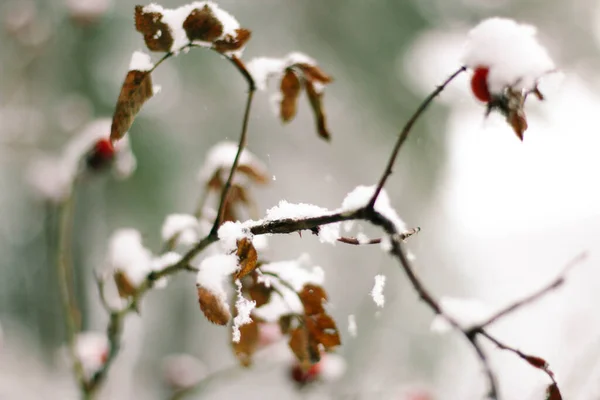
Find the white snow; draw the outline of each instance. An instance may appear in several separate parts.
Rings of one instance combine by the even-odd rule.
[[[229,309],[227,298],[227,293],[224,285],[228,277],[238,270],[238,257],[234,254],[217,254],[208,257],[201,262],[199,268],[196,284],[206,289],[216,296],[222,304],[225,309]]]
[[[151,267],[152,271],[159,272],[170,266],[174,265],[179,262],[182,258],[181,254],[174,252],[168,252],[152,259]],[[164,288],[167,283],[167,278],[165,277],[154,282],[153,284],[155,288]]]
[[[256,306],[256,302],[247,299],[243,296],[242,291],[242,283],[238,278],[235,282],[237,289],[237,297],[236,304],[237,314],[233,321],[232,333],[232,341],[238,344],[241,338],[240,326],[251,323],[252,319],[250,315],[252,311]]]
[[[347,369],[347,364],[344,358],[337,354],[329,353],[324,355],[320,363],[320,379],[326,382],[330,382],[338,380],[344,375]]]
[[[252,235],[249,230],[243,224],[239,222],[235,222],[227,221],[220,226],[217,233],[222,247],[225,252],[229,252],[237,250],[237,241],[246,238],[252,240]]]
[[[383,294],[383,290],[385,285],[386,277],[380,274],[375,276],[375,283],[371,293],[373,300],[377,306],[383,308],[385,303],[385,299]]]
[[[202,184],[206,184],[215,174],[218,171],[222,171],[223,175],[222,178],[224,182],[228,176],[238,150],[238,143],[228,141],[224,141],[217,144],[210,149],[202,166],[198,174],[198,179]],[[246,166],[256,171],[261,175],[267,175],[267,170],[265,165],[253,154],[249,150],[245,149],[241,153],[238,166]],[[235,181],[240,179],[245,175],[238,172],[235,176]]]
[[[282,77],[285,70],[290,67],[297,64],[305,64],[313,66],[317,65],[315,60],[303,53],[297,52],[292,52],[282,58],[262,57],[254,58],[247,63],[247,69],[253,78],[255,82],[257,89],[262,90],[266,90],[269,79]]]
[[[124,274],[130,284],[134,287],[138,287],[152,270],[152,253],[142,245],[142,237],[139,231],[131,228],[123,228],[115,231],[109,239],[107,262],[110,269],[114,272],[120,272]]]
[[[292,313],[303,313],[303,306],[297,294],[306,284],[322,285],[324,281],[324,273],[321,267],[314,266],[309,270],[311,263],[310,257],[305,254],[296,260],[275,262],[261,266],[261,270],[265,273],[271,273],[277,275],[278,277],[265,276],[276,290],[271,296],[270,302],[254,310],[254,315],[269,322],[277,322],[282,315]],[[281,283],[281,279],[294,289],[292,291],[288,286]],[[283,294],[283,299],[279,294]]]
[[[331,214],[331,211],[315,205],[302,203],[296,204],[281,200],[277,206],[273,207],[266,212],[266,221],[285,219],[298,219],[322,216]],[[326,243],[335,244],[340,236],[340,223],[330,223],[332,224],[322,225],[319,228],[319,232],[318,237],[322,243]]]
[[[520,24],[510,19],[496,17],[484,20],[469,32],[468,39],[462,59],[467,66],[474,69],[480,66],[489,67],[488,86],[491,93],[501,93],[504,88],[508,86],[518,89],[528,90],[533,88],[538,80],[544,75],[555,69],[555,65],[548,54],[546,49],[539,43],[536,37],[536,28],[530,25]]]
[[[341,210],[344,211],[353,211],[367,205],[375,191],[376,186],[358,186],[343,199]],[[394,225],[399,233],[406,231],[406,225],[398,215],[396,211],[392,208],[389,197],[385,189],[381,189],[374,206],[375,210],[391,221]]]
[[[163,242],[169,241],[177,236],[176,243],[183,245],[191,245],[195,243],[199,240],[199,221],[193,215],[187,214],[169,214],[166,218],[162,226],[161,235]]]
[[[153,3],[142,8],[144,12],[157,12],[163,14],[162,22],[169,26],[173,39],[173,44],[169,50],[176,53],[189,43],[186,32],[183,28],[183,24],[186,19],[194,9],[201,9],[206,6],[210,8],[213,14],[221,23],[223,27],[223,33],[215,40],[220,40],[229,35],[236,37],[236,30],[240,28],[239,22],[230,14],[211,1],[195,1],[190,4],[184,5],[175,9],[166,9],[159,5]],[[209,48],[213,45],[211,42],[196,41],[193,44]],[[233,52],[228,52],[225,54],[231,54],[240,55],[243,49]]]
[[[351,314],[348,317],[348,332],[352,338],[357,336],[357,325],[355,315]]]
[[[369,237],[362,232],[359,232],[356,236],[356,238],[359,244],[366,244],[370,242],[370,241]]]
[[[477,299],[463,298],[444,297],[440,299],[439,303],[444,313],[457,322],[463,329],[467,329],[480,323],[486,320],[491,314],[489,307]],[[432,321],[430,328],[433,332],[440,333],[445,333],[451,330],[452,328],[448,321],[441,315],[437,315]]]
[[[166,357],[162,362],[162,367],[164,378],[172,387],[182,389],[189,388],[195,385],[207,375],[207,368],[199,359],[188,354],[173,354]]]
[[[75,341],[75,352],[82,365],[85,374],[88,378],[94,375],[97,371],[101,369],[107,359],[109,350],[109,343],[108,339],[104,333],[88,331],[77,334]]]
[[[154,68],[154,64],[152,63],[150,55],[141,51],[135,51],[132,55],[131,62],[130,60],[129,70],[144,71],[150,71]]]
[[[392,250],[392,241],[390,237],[386,235],[381,238],[380,246],[383,251],[387,253],[391,252]]]

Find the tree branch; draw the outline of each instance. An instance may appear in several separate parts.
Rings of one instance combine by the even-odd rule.
[[[382,175],[374,193],[367,206],[367,208],[373,208],[378,197],[388,178],[392,173],[393,167],[397,158],[399,151],[406,140],[414,124],[425,110],[426,110],[435,97],[437,97],[445,88],[448,84],[464,71],[467,69],[464,65],[456,71],[431,93],[421,104],[405,125],[399,135],[387,165]]]
[[[336,240],[339,242],[352,245],[364,245],[377,244],[381,243],[382,239],[381,238],[367,239],[363,239],[359,240],[358,238],[354,237],[341,237]],[[400,240],[405,240],[421,231],[421,227],[417,227],[409,230],[400,234],[399,235]]]

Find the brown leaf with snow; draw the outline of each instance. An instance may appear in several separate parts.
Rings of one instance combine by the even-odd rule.
[[[305,311],[305,315],[310,316],[317,314],[325,313],[323,303],[327,301],[327,295],[324,289],[317,285],[310,284],[306,284],[298,294],[299,297],[303,305]]]
[[[120,298],[127,298],[135,294],[136,289],[131,283],[126,274],[121,271],[116,271],[113,276]]]
[[[238,50],[245,46],[251,37],[251,31],[247,29],[240,28],[235,30],[235,36],[228,34],[222,39],[214,41],[213,45],[215,50],[222,53],[225,52]]]
[[[197,8],[191,11],[191,12],[183,23],[183,27],[189,40],[192,41],[198,40],[199,41],[210,42],[214,41],[223,34],[223,26],[219,19],[214,14],[212,10],[207,4],[201,9]]]
[[[137,31],[143,34],[146,45],[149,50],[160,52],[169,52],[173,43],[173,39],[171,30],[168,25],[162,22],[162,14],[157,12],[144,12],[144,7],[139,5],[135,6],[135,27]]]
[[[209,290],[201,286],[197,286],[197,291],[200,308],[208,320],[213,323],[220,325],[226,325],[231,318],[231,314],[228,305],[219,297]]]
[[[313,65],[302,63],[297,65],[304,75],[306,80],[312,82],[318,82],[324,84],[331,83],[333,79],[323,71],[317,65]]]
[[[288,122],[296,115],[297,109],[297,102],[301,88],[300,80],[296,74],[292,69],[287,69],[285,72],[280,85],[280,89],[282,97],[280,107],[280,116],[283,122]]]
[[[252,356],[256,350],[259,342],[259,328],[258,323],[253,320],[252,322],[243,325],[239,327],[241,336],[238,343],[231,341],[233,350],[241,365],[248,368],[252,363]]]
[[[126,76],[119,95],[112,121],[110,138],[113,142],[122,138],[127,132],[133,123],[134,119],[144,103],[153,96],[153,87],[150,72],[145,71],[129,70]]]
[[[257,261],[258,257],[257,252],[251,240],[247,238],[242,238],[237,241],[237,249],[236,254],[238,258],[238,262],[240,267],[239,271],[235,274],[235,279],[240,279],[244,277],[253,271],[254,271],[257,265]]]
[[[325,140],[329,141],[331,137],[327,127],[326,116],[323,108],[322,99],[323,94],[321,90],[318,90],[314,83],[307,80],[305,84],[308,97],[315,119],[317,130],[318,135]],[[319,82],[317,85],[321,85]]]

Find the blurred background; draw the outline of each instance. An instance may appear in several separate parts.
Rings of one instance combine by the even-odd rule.
[[[471,96],[466,75],[454,81],[417,124],[387,185],[392,203],[408,226],[420,226],[423,230],[408,242],[419,275],[436,296],[476,299],[493,311],[537,289],[554,278],[568,260],[585,250],[591,257],[571,273],[564,287],[495,324],[490,330],[507,343],[548,360],[567,399],[600,399],[600,320],[596,307],[600,298],[600,192],[598,183],[600,136],[600,3],[595,0],[464,0],[364,1],[222,0],[218,4],[254,32],[242,58],[262,56],[281,57],[291,51],[305,52],[336,80],[326,88],[325,104],[333,140],[329,144],[317,138],[307,100],[301,98],[298,118],[284,127],[272,111],[268,93],[258,92],[249,125],[249,149],[267,165],[273,181],[255,192],[261,213],[282,199],[335,209],[355,186],[377,182],[398,132],[422,99],[460,65],[460,52],[468,30],[483,18],[501,15],[538,26],[540,38],[565,76],[560,85],[548,89],[545,102],[528,101],[529,128],[522,144],[499,116],[484,117],[484,107]],[[0,399],[78,398],[70,371],[61,354],[65,333],[54,265],[56,212],[37,197],[25,178],[29,165],[43,153],[58,154],[66,142],[93,119],[111,116],[133,51],[146,48],[133,23],[133,0],[0,0],[0,207],[2,219],[0,226]],[[289,365],[260,359],[254,368],[213,380],[189,398],[243,398],[428,399],[459,400],[482,398],[487,384],[472,348],[459,335],[431,333],[432,312],[419,300],[396,263],[376,246],[325,245],[309,234],[270,238],[269,260],[295,259],[307,252],[325,271],[332,313],[341,329],[346,372],[339,380],[298,391],[289,378]],[[104,330],[108,319],[100,303],[92,274],[103,266],[110,232],[129,226],[141,230],[146,247],[160,249],[160,228],[167,213],[192,213],[202,188],[196,176],[208,150],[221,140],[238,140],[247,84],[216,53],[196,50],[165,62],[153,75],[163,91],[144,106],[129,133],[138,165],[132,178],[118,182],[108,174],[87,181],[77,191],[74,252],[76,288],[84,330]],[[122,350],[100,397],[108,399],[163,399],[169,396],[163,361],[169,355],[183,353],[197,358],[211,371],[235,364],[227,329],[210,324],[198,309],[193,275],[180,274],[164,290],[151,292],[144,300],[141,314],[127,318]],[[515,357],[486,345],[504,399],[542,399],[547,377]],[[376,274],[386,275],[385,307],[379,310],[369,295]],[[357,317],[357,337],[347,332],[348,315]],[[183,3],[164,0],[162,5],[175,8]],[[364,231],[375,236],[379,232],[365,226]]]

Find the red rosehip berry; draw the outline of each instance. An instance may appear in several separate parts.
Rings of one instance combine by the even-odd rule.
[[[489,72],[489,67],[477,67],[474,71],[471,80],[471,89],[475,97],[479,100],[488,104],[491,100],[491,95],[488,88],[488,84],[487,79]]]
[[[304,370],[300,364],[296,363],[292,367],[290,371],[290,376],[294,382],[296,382],[299,386],[303,386],[312,382],[316,380],[319,376],[321,372],[321,367],[320,363],[314,364],[310,366],[307,370]]]
[[[115,150],[110,140],[108,139],[100,139],[95,143],[93,148],[88,154],[86,161],[88,167],[94,170],[99,170],[110,164],[110,163],[114,158],[115,154]]]

